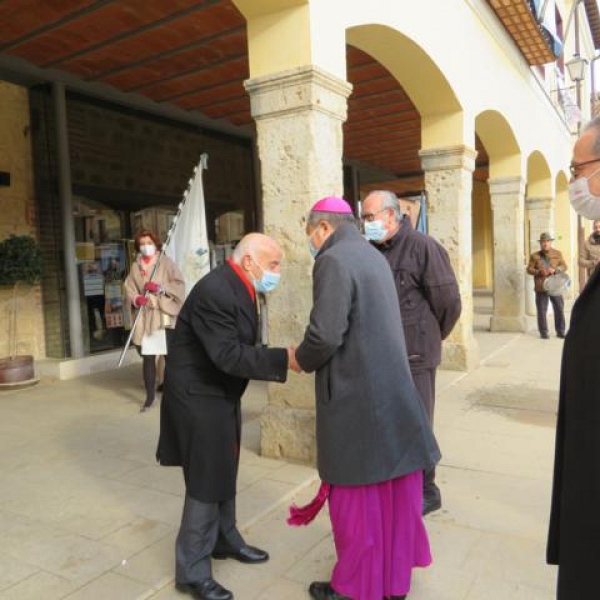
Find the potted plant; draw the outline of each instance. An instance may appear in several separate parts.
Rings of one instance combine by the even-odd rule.
[[[42,272],[42,260],[40,248],[33,237],[26,235],[12,236],[0,242],[0,286],[12,286],[12,308],[9,319],[9,357],[0,358],[0,385],[5,384],[11,385],[15,383],[30,381],[34,379],[34,371],[33,356],[27,355],[17,356],[17,340],[18,310],[17,288],[19,284],[33,285],[39,282]]]

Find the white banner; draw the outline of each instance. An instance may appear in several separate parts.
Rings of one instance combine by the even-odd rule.
[[[165,253],[175,262],[184,275],[186,286],[186,297],[197,281],[210,271],[210,261],[206,222],[205,203],[203,185],[203,171],[207,168],[208,154],[202,154],[186,200],[180,214],[169,244]]]

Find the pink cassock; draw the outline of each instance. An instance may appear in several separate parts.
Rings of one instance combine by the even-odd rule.
[[[304,524],[312,520],[327,496],[337,556],[337,560],[331,576],[331,585],[336,592],[354,600],[381,600],[385,597],[406,595],[410,590],[412,568],[429,566],[432,560],[428,538],[422,517],[422,472],[418,471],[408,475],[377,484],[357,486],[329,486],[323,483],[303,522],[293,510],[303,510],[293,506],[290,524]]]

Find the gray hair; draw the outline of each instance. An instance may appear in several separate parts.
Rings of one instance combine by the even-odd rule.
[[[595,156],[600,156],[600,114],[586,123],[582,130],[582,133],[592,130],[596,133],[592,150]]]
[[[369,193],[368,196],[375,195],[379,196],[382,200],[382,204],[381,209],[389,209],[393,210],[396,221],[399,222],[403,220],[403,214],[400,207],[399,200],[395,193],[387,190],[376,190]]]
[[[311,211],[308,216],[307,221],[308,225],[312,228],[316,227],[320,221],[326,221],[331,225],[333,229],[337,229],[342,223],[347,222],[357,225],[357,221],[353,214],[339,213],[315,211]]]

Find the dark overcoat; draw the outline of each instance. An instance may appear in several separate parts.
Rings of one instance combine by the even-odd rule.
[[[227,501],[235,496],[241,433],[241,398],[250,379],[284,382],[287,376],[287,350],[256,346],[258,322],[256,308],[247,289],[233,269],[226,264],[212,271],[197,283],[185,301],[169,343],[161,408],[160,431],[157,458],[162,465],[183,467],[187,493],[196,499],[205,502]]]
[[[561,600],[575,600],[599,597],[597,568],[600,563],[600,370],[598,361],[600,341],[600,270],[596,269],[573,307],[570,326],[563,349],[555,454],[553,490],[547,554],[548,563],[559,565],[558,591],[557,598]]]
[[[303,371],[316,372],[317,463],[321,479],[327,483],[341,485],[367,485],[389,480],[419,470],[429,469],[439,460],[440,454],[426,414],[412,380],[407,358],[399,305],[390,268],[384,257],[363,238],[354,224],[344,223],[327,239],[316,257],[313,274],[313,306],[306,334],[295,355]]]
[[[383,253],[391,267],[400,304],[408,357],[411,371],[415,372],[437,368],[441,361],[442,340],[449,335],[461,314],[461,299],[458,284],[447,253],[443,246],[432,237],[412,229],[409,218],[405,217],[399,230],[389,241],[374,246]]]

